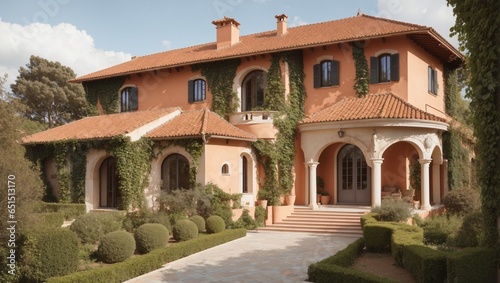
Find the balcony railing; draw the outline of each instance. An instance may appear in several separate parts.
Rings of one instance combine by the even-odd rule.
[[[230,123],[234,125],[245,124],[256,124],[263,123],[261,124],[269,123],[273,123],[273,119],[275,114],[278,112],[274,111],[244,111],[246,112],[241,112],[235,113],[230,115]]]

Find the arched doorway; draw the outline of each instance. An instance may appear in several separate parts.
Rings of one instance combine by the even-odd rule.
[[[244,79],[242,84],[241,107],[242,111],[250,111],[256,108],[264,105],[265,89],[265,84],[266,80],[265,76],[265,72],[261,70],[254,70],[247,75]]]
[[[181,188],[186,189],[190,189],[189,174],[190,170],[189,166],[189,162],[186,157],[180,154],[172,154],[166,157],[162,163],[161,175],[162,181],[162,189],[167,192],[177,189]]]
[[[100,175],[100,196],[99,205],[101,206],[99,207],[114,208],[118,207],[121,202],[121,197],[120,192],[118,187],[119,185],[118,173],[116,163],[116,157],[107,157],[101,164],[99,173]]]
[[[363,154],[359,148],[354,145],[344,145],[339,152],[337,164],[338,164],[338,203],[349,204],[358,204],[369,205],[371,198],[371,184],[370,171]]]

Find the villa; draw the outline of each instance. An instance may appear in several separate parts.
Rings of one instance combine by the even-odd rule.
[[[83,84],[89,102],[95,109],[96,115],[25,137],[22,143],[35,148],[72,141],[72,145],[91,143],[84,151],[81,181],[81,193],[88,210],[119,207],[124,197],[130,198],[130,192],[122,190],[124,173],[120,173],[119,155],[110,148],[119,141],[128,140],[130,144],[147,140],[152,147],[152,155],[144,171],[144,187],[136,188],[142,193],[149,206],[154,206],[160,191],[168,192],[178,188],[189,188],[195,183],[214,183],[226,192],[242,194],[242,205],[253,208],[260,197],[277,197],[274,192],[258,193],[275,184],[279,197],[286,194],[295,196],[295,204],[318,208],[317,193],[330,195],[328,205],[357,206],[377,206],[388,195],[412,191],[422,210],[430,210],[432,204],[439,204],[448,190],[447,173],[448,161],[444,159],[442,135],[449,129],[451,119],[445,112],[445,72],[460,67],[464,62],[464,56],[432,28],[357,13],[354,17],[287,28],[287,15],[275,16],[276,30],[240,36],[238,20],[226,17],[212,22],[215,27],[214,42],[137,57],[118,65],[76,78],[71,82]],[[55,195],[59,198],[70,182],[61,182],[61,176],[69,177],[76,168],[70,155],[63,162],[67,168],[62,169],[60,158],[47,155],[42,160],[45,176]]]

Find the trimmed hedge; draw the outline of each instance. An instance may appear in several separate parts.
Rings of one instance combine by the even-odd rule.
[[[178,242],[190,240],[198,237],[198,229],[195,223],[187,219],[182,219],[177,221],[173,228],[173,238]]]
[[[199,233],[200,232],[205,232],[206,230],[206,224],[205,220],[202,216],[198,215],[195,215],[191,217],[188,219],[197,225]]]
[[[213,215],[209,217],[208,217],[206,221],[206,229],[209,234],[219,233],[225,230],[225,223],[223,218],[217,215]]]
[[[100,241],[97,251],[97,255],[98,259],[106,263],[112,263],[121,262],[133,255],[136,247],[135,240],[133,236],[128,232],[123,230],[107,233]]]
[[[35,226],[45,227],[58,228],[62,226],[64,222],[64,214],[61,212],[47,212],[45,213],[38,213],[34,214],[34,216],[37,220],[36,221]]]
[[[86,214],[86,205],[84,204],[70,203],[52,203],[42,202],[41,206],[40,207],[40,212],[59,212],[63,213],[65,219],[68,220],[74,219],[79,216],[82,215]]]
[[[191,240],[174,244],[168,247],[157,249],[145,255],[132,258],[120,263],[75,273],[66,276],[49,278],[46,283],[64,283],[68,282],[77,283],[115,283],[122,282],[141,275],[159,268],[165,264],[218,245],[246,236],[246,229],[236,229],[234,230],[227,230],[221,233],[198,238]]]
[[[424,233],[422,228],[416,226],[412,226],[404,224],[401,224],[393,231],[391,239],[391,254],[395,261],[396,265],[402,267],[403,263],[404,247],[411,245],[422,245],[424,237],[423,234]]]
[[[169,236],[168,229],[164,225],[156,223],[147,223],[138,227],[135,231],[134,236],[136,243],[137,251],[142,254],[150,253],[152,250],[166,246]]]
[[[371,212],[366,214],[365,214],[360,218],[361,228],[364,229],[364,226],[369,223],[374,223],[378,222],[377,217],[378,219],[378,214],[376,213]]]
[[[78,269],[79,259],[79,239],[75,233],[66,229],[60,228],[47,228],[45,229],[30,230],[21,236],[21,252],[22,256],[20,260],[20,271],[22,275],[21,282],[42,281],[52,276],[60,276],[74,272]]]
[[[356,282],[377,283],[388,282],[390,283],[395,281],[375,275],[352,269],[349,268],[355,261],[364,248],[365,242],[363,238],[360,238],[346,247],[346,248],[338,252],[334,255],[319,262],[311,264],[308,268],[308,281],[315,282],[339,282],[344,282],[349,283]]]
[[[492,283],[496,281],[497,264],[499,259],[494,249],[488,248],[466,248],[449,255],[448,254],[447,269],[448,282],[456,282],[463,283],[468,282],[473,283],[475,282]]]
[[[372,222],[368,223],[365,223],[363,231],[363,236],[365,240],[367,250],[371,252],[378,252],[380,253],[385,252],[390,252],[391,244],[391,239],[393,231],[396,226],[391,222]]]
[[[410,272],[417,282],[422,283],[444,282],[446,280],[447,272],[447,263],[446,256],[444,253],[422,245],[411,245],[403,247],[403,262],[404,268]]]
[[[91,212],[76,218],[70,227],[70,230],[75,231],[83,244],[89,243],[94,244],[103,237],[107,233],[119,230],[122,228],[123,217],[118,214],[112,213]]]

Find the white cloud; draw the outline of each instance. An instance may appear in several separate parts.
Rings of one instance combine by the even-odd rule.
[[[450,29],[455,23],[455,19],[452,7],[448,7],[446,0],[378,0],[378,11],[377,16],[383,17],[406,22],[428,26],[433,28],[443,37],[456,47],[458,47],[458,40],[456,36],[450,39]]]
[[[308,24],[307,22],[302,20],[299,16],[294,16],[292,21],[291,22],[289,26],[292,27],[294,27]]]
[[[170,49],[171,49],[172,42],[169,40],[162,40],[161,43],[161,45],[167,49],[167,50]]]
[[[11,83],[13,83],[18,75],[19,68],[28,64],[30,55],[36,55],[51,61],[57,61],[64,65],[73,69],[78,76],[84,75],[117,64],[130,60],[131,55],[123,52],[107,51],[96,48],[92,37],[83,30],[78,30],[74,25],[63,23],[54,26],[47,24],[37,23],[33,23],[26,25],[22,25],[5,22],[0,17],[0,34],[2,34],[2,44],[0,44],[0,76],[7,72],[9,77],[6,87],[9,88]]]

